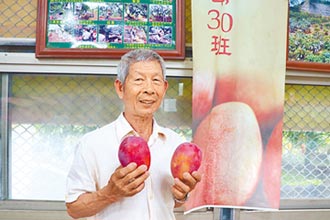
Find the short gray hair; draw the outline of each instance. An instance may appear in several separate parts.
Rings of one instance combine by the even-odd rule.
[[[148,49],[135,49],[137,50],[132,50],[123,55],[118,65],[117,72],[117,79],[123,83],[124,83],[127,76],[129,72],[129,69],[131,65],[137,62],[144,61],[158,61],[161,67],[163,75],[164,81],[166,78],[166,70],[165,63],[162,57],[156,52],[152,50]]]

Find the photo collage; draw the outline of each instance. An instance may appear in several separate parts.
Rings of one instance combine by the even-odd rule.
[[[130,1],[107,0],[101,1],[79,1],[75,0],[69,1],[68,0],[58,1],[51,0],[48,4],[47,37],[47,48],[137,48],[141,47],[146,48],[169,49],[175,48],[175,1],[171,0],[141,0],[137,2],[136,0]]]

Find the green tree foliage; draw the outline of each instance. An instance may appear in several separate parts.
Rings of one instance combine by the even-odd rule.
[[[296,9],[292,11],[290,8],[289,35],[289,50],[288,59],[294,61],[302,61],[324,63],[330,63],[330,24],[330,17],[328,16],[313,15]]]

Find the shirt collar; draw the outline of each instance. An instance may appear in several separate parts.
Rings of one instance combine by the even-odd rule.
[[[131,135],[135,135],[138,136],[137,132],[134,130],[124,116],[124,115],[125,114],[121,113],[118,118],[118,122],[116,128],[117,126],[116,133],[117,137],[120,142],[127,136]],[[158,125],[155,119],[153,119],[153,132],[151,136],[150,135],[150,139],[153,137],[158,137],[164,140],[166,139],[166,135],[165,128],[162,127]]]

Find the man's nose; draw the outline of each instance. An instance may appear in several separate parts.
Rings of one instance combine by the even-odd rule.
[[[144,90],[145,93],[150,93],[148,94],[152,93],[151,94],[155,93],[154,84],[153,86],[153,81],[148,79],[148,80],[145,81]]]

